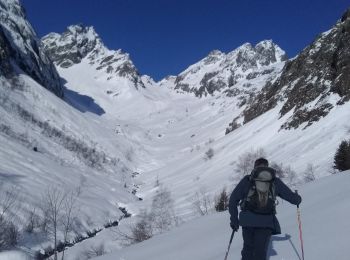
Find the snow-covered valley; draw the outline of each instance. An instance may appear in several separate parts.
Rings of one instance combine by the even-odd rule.
[[[284,51],[270,40],[263,41],[254,46],[245,44],[226,54],[216,50],[177,76],[171,76],[156,83],[151,77],[139,73],[126,52],[108,49],[93,28],[80,25],[71,26],[62,34],[52,33],[39,40],[21,10],[18,0],[1,0],[0,52],[0,169],[1,195],[16,193],[16,204],[5,213],[18,227],[21,233],[15,249],[23,253],[0,253],[0,259],[14,259],[34,256],[39,251],[47,250],[53,243],[52,234],[42,229],[42,225],[37,222],[30,232],[25,231],[33,218],[42,219],[45,214],[43,205],[50,190],[75,195],[75,217],[66,239],[73,242],[82,237],[88,238],[66,249],[65,259],[87,259],[82,253],[92,247],[101,245],[112,254],[101,259],[211,259],[223,257],[229,235],[228,214],[210,212],[210,216],[201,217],[194,205],[197,195],[203,192],[213,200],[225,187],[230,193],[242,176],[238,168],[243,155],[259,152],[288,172],[284,179],[289,185],[299,188],[304,200],[302,210],[305,217],[305,245],[324,243],[318,237],[326,233],[329,238],[336,229],[337,238],[319,251],[309,246],[306,257],[312,259],[334,259],[346,259],[346,216],[349,212],[347,189],[348,172],[332,176],[334,155],[341,141],[350,137],[350,103],[348,99],[348,82],[342,83],[347,72],[347,63],[337,71],[338,77],[330,78],[326,65],[323,73],[311,71],[313,61],[323,54],[334,50],[329,47],[331,39],[338,37],[350,18],[340,21],[329,31],[323,34],[297,57],[287,61]],[[165,234],[157,235],[149,241],[125,248],[120,241],[114,227],[108,225],[114,222],[126,232],[143,210],[152,207],[152,200],[161,187],[166,188],[171,194],[176,215],[182,224]],[[285,231],[292,238],[275,237],[273,244],[278,254],[269,259],[296,259],[297,235],[295,220],[295,208],[283,202],[278,213]],[[293,70],[304,56],[311,65],[308,77]],[[331,219],[331,210],[336,211],[335,227],[327,226],[322,230],[316,228]],[[239,257],[241,241],[237,234],[232,249],[232,256]],[[332,206],[328,212],[321,206],[325,201]],[[305,92],[297,101],[293,100],[294,93]],[[286,82],[285,75],[293,75],[293,82]],[[311,171],[315,182],[307,183]],[[58,232],[58,239],[62,240],[65,232]],[[311,90],[304,90],[303,81]]]

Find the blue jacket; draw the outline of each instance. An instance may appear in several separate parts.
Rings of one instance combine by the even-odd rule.
[[[238,224],[243,227],[253,227],[270,228],[273,230],[272,234],[280,234],[281,230],[280,226],[275,214],[267,215],[256,214],[248,210],[241,211],[239,215],[239,221],[238,218],[238,206],[241,200],[243,200],[247,195],[250,188],[249,174],[240,181],[233,191],[230,197],[229,206],[229,210],[231,217],[231,222],[238,226]],[[289,202],[295,205],[301,204],[301,198],[298,194],[291,191],[277,176],[274,182],[276,195]]]

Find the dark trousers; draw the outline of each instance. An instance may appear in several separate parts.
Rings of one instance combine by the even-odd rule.
[[[242,260],[266,260],[268,247],[270,241],[272,230],[267,228],[242,227],[242,231],[243,239],[244,243],[242,253],[241,251],[242,256]]]

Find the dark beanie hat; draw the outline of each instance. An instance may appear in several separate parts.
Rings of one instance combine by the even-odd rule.
[[[269,164],[267,159],[263,158],[260,158],[256,160],[254,164],[254,167],[263,166],[268,166]]]

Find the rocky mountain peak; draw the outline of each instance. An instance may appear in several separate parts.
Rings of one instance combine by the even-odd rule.
[[[347,21],[345,20],[350,19],[350,8],[345,11],[346,12],[342,15],[341,22]]]
[[[276,44],[271,40],[264,40],[255,45],[254,50],[259,54],[260,58],[260,64],[265,66],[276,62],[286,61],[287,60],[287,56],[285,52]]]
[[[57,66],[63,68],[67,68],[80,63],[86,58],[88,63],[99,72],[106,72],[101,74],[107,81],[117,77],[129,79],[136,88],[141,87],[145,87],[138,71],[131,60],[129,54],[124,52],[120,49],[116,50],[109,50],[104,44],[101,39],[92,26],[85,26],[81,24],[68,26],[66,31],[61,34],[57,33],[51,33],[43,37],[42,40],[45,50]]]
[[[282,62],[286,60],[286,53],[277,45],[270,40],[266,40],[259,43],[255,46],[249,43],[244,44],[232,51],[226,54],[218,50],[211,51],[208,56],[187,68],[185,71],[179,74],[174,82],[174,88],[186,92],[190,92],[200,97],[204,95],[226,92],[228,96],[240,92],[233,89],[245,80],[252,81],[261,76],[267,79],[269,75],[274,75],[277,71],[275,67],[269,70],[268,66],[274,66],[274,64]],[[245,87],[252,86],[252,83],[246,82]]]
[[[50,60],[42,50],[41,42],[38,39],[34,30],[26,18],[25,11],[18,0],[0,0],[0,74],[7,78],[11,78],[18,73],[18,68],[31,77],[40,84],[54,93],[59,97],[63,97],[63,91],[58,73]]]
[[[83,58],[87,56],[90,52],[95,51],[95,54],[104,54],[107,50],[100,38],[92,26],[85,26],[80,24],[67,27],[66,31],[61,34],[55,33],[51,33],[47,35],[42,38],[45,48],[45,50],[56,64],[58,66],[65,68],[67,68],[75,64],[80,63]]]

